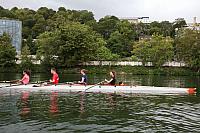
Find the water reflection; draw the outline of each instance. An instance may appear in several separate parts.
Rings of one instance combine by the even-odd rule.
[[[22,92],[21,97],[21,110],[19,114],[23,117],[25,117],[29,115],[31,111],[29,103],[29,100],[30,92]]]
[[[49,112],[53,114],[55,114],[59,112],[58,107],[58,92],[52,92],[50,96],[50,105]]]
[[[107,94],[89,93],[61,93],[55,92],[49,93],[33,93],[25,92],[15,94],[15,91],[2,89],[0,91],[0,133],[25,132],[36,133],[59,132],[63,133],[68,132],[199,132],[200,118],[200,101],[198,96],[157,96],[135,95]],[[127,75],[117,75],[118,81],[123,81],[127,84],[162,86],[185,87],[198,87],[200,83],[199,77],[177,76]],[[104,75],[88,75],[91,83],[97,83],[105,78]],[[79,75],[63,75],[62,80],[65,81],[71,81],[79,79]],[[33,76],[32,81],[47,79],[48,78],[40,74]],[[21,119],[23,118],[29,118],[27,119]]]
[[[45,133],[50,131],[55,132],[121,132],[172,132],[197,132],[200,130],[199,126],[200,122],[199,115],[200,117],[200,102],[199,97],[195,96],[133,96],[131,95],[123,96],[115,94],[83,93],[74,94],[68,93],[60,93],[56,92],[48,93],[34,93],[24,92],[19,95],[3,96],[0,99],[0,105],[5,105],[0,107],[0,132],[5,132],[10,131],[11,127],[15,132],[31,132],[29,133],[41,132]],[[19,104],[12,104],[15,100]],[[11,119],[11,115],[16,120]],[[28,118],[29,119],[19,119],[22,118]],[[10,106],[4,106],[8,104]],[[29,128],[29,131],[25,130]]]
[[[84,106],[85,102],[85,98],[86,94],[85,92],[81,92],[80,95],[80,113],[79,117],[82,118],[86,117],[84,116],[85,110],[85,106],[84,108],[85,104]]]
[[[116,105],[117,101],[117,95],[112,93],[108,93],[106,94],[109,105],[111,108],[112,109],[114,109]]]

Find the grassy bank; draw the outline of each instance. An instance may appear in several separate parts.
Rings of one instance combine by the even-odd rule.
[[[160,68],[148,67],[137,66],[139,67],[133,66],[135,67],[129,66],[78,66],[80,67],[64,68],[59,68],[58,71],[59,73],[63,73],[67,74],[68,73],[72,74],[75,73],[79,73],[80,69],[82,69],[83,68],[88,70],[88,73],[106,74],[110,71],[114,70],[115,71],[119,74],[125,74],[144,75],[166,75],[183,76],[200,75],[200,73],[190,70],[192,69],[181,67],[164,67]],[[7,72],[12,73],[10,72],[16,73],[21,72],[24,70],[18,66],[14,66],[16,67],[2,69],[1,67],[0,72],[2,73],[6,73]],[[51,69],[47,69],[38,65],[35,65],[31,70],[32,73],[43,73],[51,71],[49,70]]]

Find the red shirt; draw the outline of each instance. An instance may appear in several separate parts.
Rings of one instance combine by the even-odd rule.
[[[57,74],[53,74],[52,80],[53,82],[51,83],[55,84],[58,84],[59,80],[58,74],[56,73]]]

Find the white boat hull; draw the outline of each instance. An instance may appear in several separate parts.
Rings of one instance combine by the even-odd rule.
[[[54,86],[56,85],[42,86],[34,87],[33,88],[34,84],[31,84],[27,85],[20,85],[3,87],[0,89],[0,93],[5,90],[10,91],[13,93],[28,91],[31,92],[55,92],[53,91],[60,92],[84,92],[103,93],[122,93],[141,94],[151,94],[155,95],[174,94],[195,94],[196,90],[196,88],[182,88],[166,87],[162,87],[144,86],[118,86],[100,85],[86,85],[88,86],[82,85],[71,85],[67,84],[59,85]]]

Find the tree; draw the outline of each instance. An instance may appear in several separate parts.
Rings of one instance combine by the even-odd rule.
[[[61,8],[61,9],[54,14],[51,18],[46,20],[47,24],[46,30],[48,31],[52,31],[56,30],[59,26],[64,25],[70,21],[73,21],[73,16],[70,10],[66,10],[65,12],[65,10]]]
[[[25,42],[30,52],[30,55],[36,55],[36,52],[38,48],[37,47],[35,42],[32,37],[33,36],[27,36],[29,37],[25,40],[27,41]]]
[[[55,11],[51,10],[53,9],[49,9],[46,7],[40,7],[37,11],[37,13],[35,14],[42,15],[45,20],[46,20],[55,14]]]
[[[106,60],[106,61],[111,60],[116,60],[120,57],[118,56],[120,55],[114,54],[107,48],[108,47],[102,46],[101,47],[97,49],[97,53],[95,57],[95,58],[97,61],[101,61]]]
[[[93,13],[86,10],[83,10],[78,12],[79,15],[77,19],[79,23],[80,22],[82,24],[84,24],[88,22],[89,21],[94,21],[95,19],[94,18],[94,14]]]
[[[37,54],[38,58],[39,56],[42,61],[42,64],[43,66],[49,68],[58,66],[57,65],[57,59],[59,47],[61,44],[59,34],[60,36],[60,32],[57,30],[53,31],[55,32],[45,32],[38,36],[38,38],[36,42],[38,47]]]
[[[64,25],[60,27],[56,30],[53,32],[46,32],[40,35],[37,42],[39,46],[39,50],[38,53],[46,58],[47,57],[52,61],[51,65],[55,65],[56,64],[62,66],[70,66],[77,65],[82,62],[88,61],[95,58],[96,54],[98,48],[104,45],[105,42],[102,40],[100,36],[89,27],[88,26],[77,23],[72,22]]]
[[[160,35],[154,34],[151,39],[147,39],[141,40],[133,45],[133,55],[142,61],[143,65],[144,65],[149,62],[152,62],[153,66],[157,67],[161,67],[164,63],[171,60],[173,56],[173,39],[169,37],[164,37]]]
[[[178,60],[183,61],[190,67],[195,69],[199,71],[200,71],[200,39],[200,32],[195,30],[186,29],[182,31],[180,35],[176,38],[175,42],[176,46],[175,44],[177,58]]]
[[[150,35],[157,34],[165,36],[163,37],[171,36],[169,37],[174,37],[174,33],[175,35],[174,31],[173,24],[168,21],[163,21],[159,23],[160,22],[155,21],[151,23],[150,24]]]
[[[58,12],[66,12],[66,8],[64,7],[59,7],[58,10]]]
[[[185,18],[178,18],[174,21],[173,26],[175,30],[177,28],[178,29],[182,28],[187,25],[185,20],[183,19]]]
[[[132,28],[131,24],[127,21],[121,21],[117,23],[116,31],[112,33],[111,33],[110,37],[107,42],[107,45],[106,45],[112,52],[121,56],[122,57],[129,57],[131,54],[132,48],[132,44],[135,40],[135,33],[132,29]]]
[[[139,40],[140,37],[149,36],[150,36],[150,25],[149,24],[139,23],[137,24],[132,24],[132,28],[135,32],[136,35],[135,36],[136,40]]]
[[[47,27],[46,22],[46,21],[42,15],[36,14],[34,17],[34,18],[36,21],[35,25],[32,27],[33,34],[33,38],[36,38],[39,34],[43,33],[46,29],[46,25]]]
[[[22,33],[23,39],[25,39],[29,36],[32,35],[32,28],[35,24],[36,22],[34,18],[34,16],[36,12],[33,10],[27,9],[29,8],[19,9],[15,7],[16,8],[12,8],[11,10],[18,20],[19,19],[21,22],[22,20]]]
[[[135,42],[133,46],[133,51],[132,51],[134,59],[139,59],[142,63],[144,65],[144,67],[146,63],[150,62],[150,58],[151,54],[149,51],[150,51],[151,46],[149,42],[151,40],[144,39],[142,40],[138,41],[140,42]]]
[[[111,33],[114,33],[112,32],[116,31],[117,27],[117,23],[120,21],[117,17],[113,16],[107,16],[105,17],[100,19],[98,23],[97,29],[94,29],[103,36],[106,40],[110,37]]]
[[[151,23],[150,24],[150,35],[156,34],[160,34],[161,32],[161,26],[159,22],[155,21]]]
[[[10,37],[8,36],[10,35],[4,34],[1,36],[0,37],[0,67],[4,68],[9,67],[13,67],[16,63],[15,64],[16,56],[15,58],[16,54],[16,49],[12,46]]]
[[[22,48],[21,57],[21,62],[20,67],[21,65],[22,70],[31,70],[33,68],[32,57],[30,55],[30,51],[28,45],[26,45]]]
[[[159,24],[161,24],[161,29],[162,33],[161,34],[165,37],[169,36],[173,38],[174,38],[175,33],[175,29],[173,27],[173,23],[171,23],[168,21],[163,21]]]
[[[4,9],[4,8],[0,6],[0,18],[15,18],[15,15],[7,9]]]

